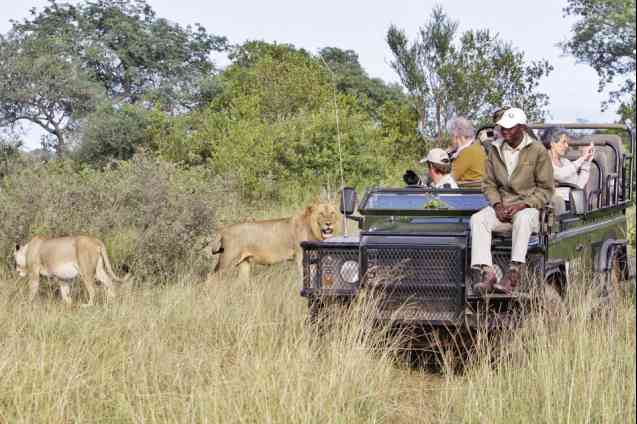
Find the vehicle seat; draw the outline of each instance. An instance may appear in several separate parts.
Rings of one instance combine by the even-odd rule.
[[[568,160],[575,160],[581,156],[580,148],[583,148],[593,143],[595,147],[595,153],[589,182],[584,189],[589,200],[589,206],[596,207],[603,207],[612,205],[616,202],[615,188],[621,186],[622,168],[622,142],[619,136],[612,134],[592,134],[570,141],[571,148],[567,154]]]
[[[602,207],[602,182],[604,179],[604,169],[602,165],[603,157],[601,160],[602,153],[596,152],[594,157],[591,162],[589,178],[583,189],[588,203],[588,209]],[[567,154],[567,158],[572,161],[577,159],[582,155],[578,150],[570,150]]]

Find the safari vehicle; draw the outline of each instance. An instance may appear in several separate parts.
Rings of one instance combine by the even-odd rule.
[[[348,219],[356,221],[360,230],[358,235],[337,237],[321,242],[303,242],[303,270],[301,295],[309,300],[310,317],[315,317],[328,304],[347,304],[365,291],[374,293],[379,300],[375,311],[376,319],[414,325],[457,327],[476,326],[485,321],[477,319],[482,306],[495,318],[506,313],[523,297],[537,288],[549,288],[563,295],[575,281],[569,281],[569,269],[577,267],[592,269],[604,284],[618,284],[629,277],[626,209],[633,204],[635,132],[631,125],[560,124],[565,128],[586,133],[574,140],[569,153],[571,159],[578,157],[577,147],[591,144],[595,146],[590,178],[583,190],[569,185],[570,196],[565,213],[555,217],[550,204],[541,212],[540,229],[530,238],[525,279],[512,295],[480,295],[472,290],[473,283],[480,277],[470,269],[471,247],[470,217],[488,204],[480,189],[437,190],[421,187],[367,189],[357,209],[359,214],[355,216],[356,192],[350,188],[344,189],[341,198],[341,211]],[[510,261],[511,233],[494,233],[492,243],[494,265],[500,277]],[[487,127],[478,139],[489,143],[489,131]],[[616,132],[628,133],[626,148]],[[532,125],[535,131],[552,125]]]

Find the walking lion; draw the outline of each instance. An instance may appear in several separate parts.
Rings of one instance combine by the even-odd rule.
[[[214,270],[214,274],[220,273],[236,267],[239,271],[239,277],[244,280],[249,279],[252,264],[270,265],[288,260],[295,259],[300,269],[302,265],[302,250],[300,246],[301,241],[316,240],[325,240],[335,235],[338,227],[338,213],[336,208],[328,203],[315,203],[305,208],[292,217],[260,221],[248,222],[232,225],[221,230],[217,242],[217,249],[211,253],[220,255]]]

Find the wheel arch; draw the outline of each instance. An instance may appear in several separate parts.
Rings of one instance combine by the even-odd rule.
[[[567,289],[568,285],[568,276],[567,267],[565,261],[561,260],[557,261],[553,261],[549,264],[547,264],[544,275],[544,282],[554,284],[561,295],[564,295]]]
[[[628,255],[627,240],[621,239],[618,240],[614,239],[607,239],[602,244],[596,254],[594,260],[593,271],[603,273],[607,272],[611,269],[613,257],[618,253],[620,254],[621,267],[624,272],[624,278],[629,279]]]

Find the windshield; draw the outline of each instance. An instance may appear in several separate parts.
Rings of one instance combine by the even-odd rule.
[[[405,191],[403,192],[370,192],[365,203],[361,205],[361,209],[368,210],[407,210],[411,211],[420,210],[470,210],[472,211],[481,209],[488,205],[483,193],[446,193],[420,192],[412,193]]]

